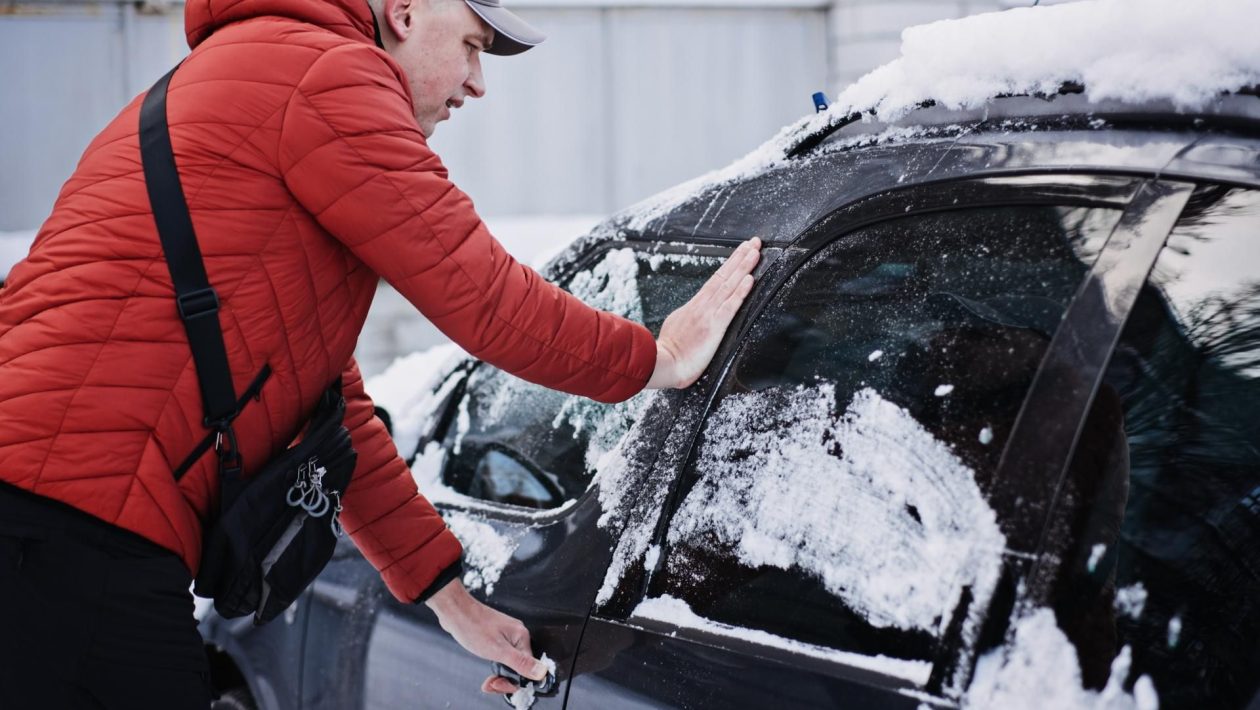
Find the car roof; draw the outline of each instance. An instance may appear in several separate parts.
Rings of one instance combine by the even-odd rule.
[[[908,28],[901,35],[900,56],[849,85],[826,109],[787,126],[764,145],[731,165],[651,198],[615,216],[595,231],[605,237],[659,241],[734,241],[758,235],[770,243],[788,243],[838,206],[882,191],[946,180],[1016,174],[1093,172],[1176,177],[1260,187],[1260,96],[1260,55],[1252,32],[1254,8],[1245,3],[1221,3],[1213,14],[1179,0],[1101,0],[985,13]]]
[[[1045,174],[1105,174],[1210,181],[1260,189],[1260,97],[1249,95],[1224,96],[1195,113],[1184,113],[1162,104],[1089,103],[1080,93],[1052,98],[1004,97],[976,110],[948,110],[929,105],[892,123],[852,122],[816,141],[812,149],[786,155],[801,144],[796,140],[779,140],[777,156],[755,158],[668,191],[613,217],[598,228],[595,233],[627,240],[693,243],[731,242],[759,236],[768,244],[786,245],[838,207],[883,192],[952,180]]]

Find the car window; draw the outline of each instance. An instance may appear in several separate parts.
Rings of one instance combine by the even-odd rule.
[[[538,509],[554,508],[584,493],[601,456],[615,448],[644,410],[646,393],[612,406],[534,385],[483,364],[475,369],[457,405],[457,415],[443,442],[447,455],[442,473],[443,482],[458,492],[478,499]],[[578,271],[563,286],[588,304],[645,324],[655,336],[667,315],[691,298],[720,263],[720,258],[690,254],[648,253],[622,248],[607,251],[588,268]]]
[[[1128,682],[1149,675],[1163,708],[1245,707],[1260,687],[1260,192],[1200,187],[1170,237],[1122,333],[1070,467],[1061,504],[1076,545],[1066,553],[1054,594],[1058,624],[1075,646],[1086,687],[1101,688],[1108,679],[1115,656],[1128,646],[1132,661]]]
[[[1004,540],[986,497],[990,477],[1047,344],[1073,295],[1119,217],[1118,209],[1010,205],[907,216],[851,232],[822,249],[792,276],[754,323],[715,400],[683,478],[681,501],[670,522],[663,559],[649,583],[648,597],[681,599],[699,617],[842,650],[927,663],[965,594],[975,600],[970,616],[959,620],[973,636],[977,615],[996,583]]]

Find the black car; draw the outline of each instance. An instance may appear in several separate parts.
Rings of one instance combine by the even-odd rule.
[[[671,195],[609,221],[550,264],[547,275],[592,303],[657,327],[740,241],[759,234],[766,244],[756,287],[706,375],[690,390],[643,394],[621,405],[602,405],[520,383],[487,365],[458,358],[416,375],[432,389],[411,412],[392,412],[399,449],[413,454],[416,477],[466,543],[466,585],[531,628],[536,652],[557,661],[558,691],[535,699],[537,708],[1051,707],[1128,694],[1142,708],[1258,708],[1260,683],[1260,97],[1232,94],[1191,115],[1160,106],[1098,105],[1071,91],[1052,97],[1006,97],[974,112],[922,107],[895,125],[844,121],[793,138],[784,155],[764,168]],[[267,710],[503,706],[503,699],[476,692],[490,665],[458,648],[424,605],[399,604],[349,542],[284,619],[260,628],[210,615],[202,624],[218,687]]]

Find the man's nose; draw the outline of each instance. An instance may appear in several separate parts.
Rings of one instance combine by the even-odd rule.
[[[480,63],[479,57],[474,57],[470,71],[464,85],[467,94],[475,98],[480,98],[484,96],[486,92],[485,85]]]

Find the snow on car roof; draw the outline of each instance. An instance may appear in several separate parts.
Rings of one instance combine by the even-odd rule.
[[[1221,94],[1260,85],[1260,43],[1255,42],[1253,29],[1260,20],[1260,0],[1210,0],[1199,4],[1179,0],[1092,0],[1041,7],[1023,7],[912,27],[902,31],[901,57],[868,73],[840,93],[829,109],[786,126],[773,138],[736,162],[635,204],[612,221],[615,227],[639,230],[705,189],[756,175],[784,163],[792,149],[805,138],[860,115],[864,121],[895,122],[928,102],[950,109],[977,109],[999,97],[1013,95],[1054,95],[1065,85],[1081,85],[1090,103],[1119,102],[1135,105],[1166,101],[1175,111],[1190,112],[1206,108]]]
[[[879,120],[895,120],[928,100],[950,108],[977,108],[996,96],[1057,93],[1064,84],[1080,84],[1091,101],[1116,100],[1137,104],[1166,100],[1181,110],[1201,109],[1218,95],[1260,83],[1260,44],[1255,43],[1254,28],[1260,17],[1260,3],[1253,0],[1210,0],[1198,4],[1179,0],[1098,0],[1045,7],[1026,7],[907,28],[902,34],[901,57],[863,76],[840,95],[828,113],[833,118],[871,111]]]

